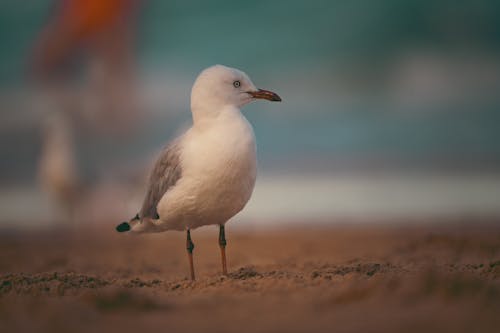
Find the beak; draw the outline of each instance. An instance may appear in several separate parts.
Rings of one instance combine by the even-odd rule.
[[[256,91],[252,91],[248,92],[253,98],[260,99],[265,99],[271,101],[282,101],[282,99],[275,93],[267,90],[259,89]]]

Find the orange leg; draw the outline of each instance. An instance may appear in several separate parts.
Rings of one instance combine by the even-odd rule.
[[[226,257],[225,248],[227,243],[225,237],[225,232],[224,225],[220,225],[219,238],[219,244],[221,252],[222,266],[222,271],[223,275],[227,275],[227,270]]]
[[[192,253],[194,249],[194,245],[191,239],[190,232],[189,228],[187,231],[186,249],[187,248],[188,255],[190,267],[190,271],[191,279],[193,282],[195,279],[194,267],[193,260],[193,255]]]

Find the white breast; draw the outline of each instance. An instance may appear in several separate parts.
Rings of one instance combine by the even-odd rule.
[[[254,134],[251,126],[238,109],[228,109],[210,123],[206,123],[199,127],[195,126],[187,132],[183,141],[181,154],[182,176],[174,188],[163,197],[158,206],[159,215],[171,229],[195,228],[203,225],[224,223],[242,209],[250,198],[254,187],[256,176],[256,151]]]

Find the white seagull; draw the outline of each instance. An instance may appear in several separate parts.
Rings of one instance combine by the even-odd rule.
[[[203,70],[194,83],[191,93],[191,108],[193,119],[193,126],[182,135],[167,145],[159,156],[150,175],[147,192],[140,212],[128,222],[123,222],[115,228],[119,232],[131,231],[141,233],[174,230],[187,230],[187,248],[190,267],[191,279],[195,279],[192,253],[194,248],[189,230],[206,225],[219,225],[219,244],[221,251],[223,275],[227,274],[225,251],[226,242],[224,228],[226,222],[243,209],[251,196],[256,178],[256,145],[252,127],[239,109],[256,99],[265,99],[271,101],[281,101],[280,97],[273,92],[256,88],[247,75],[239,70],[220,65],[216,65]]]

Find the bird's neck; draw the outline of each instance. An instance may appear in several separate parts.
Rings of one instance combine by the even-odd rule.
[[[245,119],[241,112],[236,106],[226,105],[226,106],[215,108],[210,109],[200,108],[192,108],[193,124],[194,127],[201,129],[209,127],[223,123],[230,122],[236,120]]]

